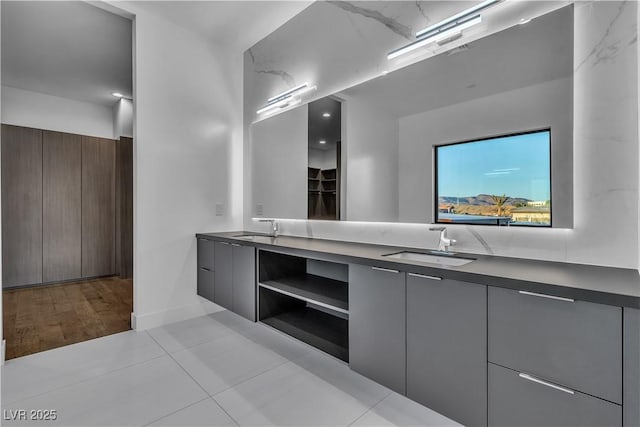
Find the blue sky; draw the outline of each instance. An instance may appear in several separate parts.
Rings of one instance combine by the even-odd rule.
[[[550,157],[549,130],[522,135],[503,137],[470,143],[442,146],[437,149],[438,161],[438,196],[475,196],[479,194],[506,195],[512,197],[521,197],[533,200],[550,200]]]

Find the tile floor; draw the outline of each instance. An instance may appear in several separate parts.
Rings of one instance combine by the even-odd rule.
[[[458,424],[352,371],[343,363],[263,325],[250,322],[228,311],[224,311],[142,332],[129,331],[8,361],[2,369],[2,425],[75,426],[222,426],[252,425],[317,426],[449,426]],[[31,410],[56,410],[57,419],[48,421],[31,420]],[[21,413],[16,410],[26,410],[26,420],[11,420]]]

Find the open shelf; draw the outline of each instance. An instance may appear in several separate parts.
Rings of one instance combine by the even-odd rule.
[[[348,320],[327,314],[323,312],[310,307],[305,306],[260,320],[264,323],[289,335],[315,347],[344,361],[348,361]]]
[[[274,291],[343,313],[348,314],[348,283],[310,274],[304,274],[295,276],[279,278],[279,279],[262,282],[259,285],[270,289]]]
[[[348,321],[349,315],[348,292],[348,265],[269,251],[260,249],[258,253],[258,318],[261,322],[332,355],[343,360],[348,361]]]

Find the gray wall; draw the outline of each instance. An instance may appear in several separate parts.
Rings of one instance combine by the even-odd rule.
[[[433,145],[468,140],[479,137],[506,134],[520,131],[542,129],[550,126],[552,130],[552,201],[554,226],[568,227],[572,226],[572,133],[573,129],[572,98],[572,79],[562,79],[506,92],[406,117],[400,119],[400,176],[399,180],[400,222],[431,222],[433,218],[432,169]],[[417,186],[417,181],[423,185]]]

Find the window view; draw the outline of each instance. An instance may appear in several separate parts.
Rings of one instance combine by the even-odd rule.
[[[452,144],[435,147],[436,173],[436,222],[445,223],[484,224],[488,225],[551,226],[550,133],[549,129],[545,130]]]

